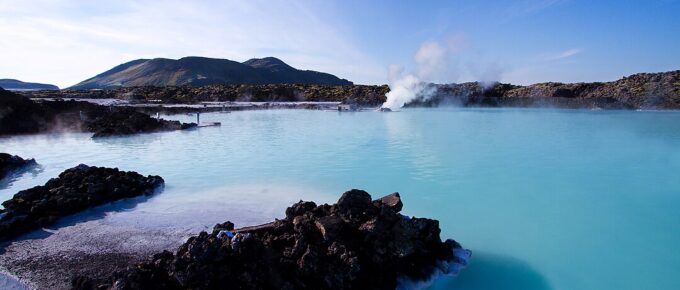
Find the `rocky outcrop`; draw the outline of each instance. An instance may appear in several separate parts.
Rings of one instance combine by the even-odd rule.
[[[632,75],[613,82],[564,84],[560,83],[542,83],[514,89],[502,96],[506,98],[537,97],[581,99],[585,101],[609,98],[633,108],[652,109],[680,109],[680,70],[662,73],[645,73]]]
[[[189,124],[152,118],[148,115],[128,108],[120,107],[107,107],[81,101],[62,101],[34,102],[24,96],[0,89],[0,135],[26,134],[57,131],[71,131],[90,132],[94,133],[94,137],[99,137],[186,129],[195,127],[197,125],[189,122]]]
[[[670,71],[672,72],[635,74],[613,82],[577,83],[568,84],[551,82],[534,84],[527,86],[517,86],[499,83],[491,84],[484,84],[476,82],[457,84],[437,85],[431,84],[417,98],[407,105],[412,107],[423,106],[428,107],[446,105],[496,107],[544,107],[577,108],[624,109],[680,109],[680,71]]]
[[[38,103],[32,101],[26,97],[6,90],[0,89],[0,136],[5,135],[27,134],[56,131],[82,131],[80,112],[99,111],[101,107],[87,102],[71,101],[43,102]]]
[[[635,74],[612,82],[579,83],[569,84],[551,82],[522,86],[498,83],[485,83],[473,82],[457,84],[428,84],[407,107],[431,107],[445,105],[479,107],[546,107],[569,108],[634,109],[680,109],[680,70],[671,72]],[[250,101],[254,102],[293,101],[336,101],[363,106],[377,106],[385,102],[385,94],[390,91],[388,86],[372,86],[356,85],[340,86],[272,84],[268,85],[215,85],[195,87],[189,86],[165,87],[126,87],[113,90],[93,91],[46,91],[22,92],[28,96],[34,97],[69,98],[113,98],[144,102],[155,101],[166,103],[193,103],[205,101]]]
[[[441,241],[438,221],[424,218],[408,217],[400,214],[402,203],[398,193],[373,201],[369,194],[360,190],[351,190],[343,194],[336,204],[331,205],[300,201],[287,209],[285,218],[263,225],[238,229],[230,222],[216,225],[211,233],[203,232],[191,238],[174,253],[166,252],[155,255],[151,261],[135,265],[122,272],[115,273],[110,279],[101,281],[81,277],[73,278],[73,289],[391,289],[396,289],[398,278],[421,280],[429,279],[434,272],[457,273],[467,262],[470,253],[453,240]]]
[[[18,156],[5,153],[0,153],[0,180],[10,175],[11,173],[37,164],[34,159],[24,159]]]
[[[213,85],[196,87],[192,86],[140,87],[125,87],[112,90],[73,90],[22,92],[25,96],[40,98],[107,98],[122,99],[140,102],[159,101],[165,103],[192,103],[212,101],[276,102],[306,101],[310,102],[333,101],[357,104],[363,106],[377,106],[385,102],[385,95],[389,90],[388,86],[351,85],[343,86],[317,85],[282,84],[270,84],[268,85]]]
[[[38,186],[18,192],[13,198],[2,203],[5,208],[0,210],[0,241],[5,241],[32,230],[51,224],[59,218],[68,215],[96,206],[116,200],[143,195],[150,195],[164,185],[164,180],[158,176],[143,176],[135,172],[126,172],[115,169],[82,165],[63,171],[57,178],[50,179],[44,186]]]
[[[591,95],[586,95],[590,88],[598,86],[594,84],[571,84],[549,83],[538,84],[525,87],[516,86],[508,84],[483,84],[475,82],[468,83],[440,85],[430,84],[431,89],[425,93],[421,93],[418,97],[406,105],[406,107],[435,107],[444,106],[467,107],[502,107],[541,108],[545,107],[556,108],[581,109],[636,109],[637,107],[613,97],[603,97]]]
[[[611,97],[637,108],[662,109],[680,109],[680,70],[663,73],[644,73],[632,75],[613,82],[606,83],[590,93],[584,96],[585,98],[600,97]]]
[[[427,107],[450,106],[458,106],[462,107],[475,106],[492,106],[491,99],[502,97],[507,91],[520,87],[508,84],[494,83],[487,84],[476,82],[470,82],[458,84],[428,84],[416,95],[415,99],[405,105],[407,107]]]
[[[31,133],[39,132],[44,126],[50,118],[49,116],[44,116],[43,111],[39,109],[36,105],[27,98],[0,88],[0,135]]]
[[[194,123],[182,123],[178,121],[171,121],[160,119],[152,118],[148,115],[128,108],[115,108],[115,110],[100,112],[90,112],[84,122],[86,126],[87,130],[94,133],[93,138],[126,135],[144,133],[168,131],[189,129],[198,126]]]

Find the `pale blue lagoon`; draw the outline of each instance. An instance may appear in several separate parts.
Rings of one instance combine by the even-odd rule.
[[[150,230],[181,229],[193,233],[229,219],[243,226],[282,217],[284,208],[298,199],[333,202],[345,191],[352,188],[364,189],[375,197],[399,191],[405,203],[404,214],[439,219],[443,238],[453,238],[473,251],[472,264],[457,277],[438,279],[431,289],[514,289],[533,290],[680,289],[680,112],[592,111],[536,109],[421,109],[389,113],[366,112],[348,113],[296,110],[238,112],[201,114],[202,121],[221,121],[222,127],[94,140],[87,134],[59,134],[0,138],[0,151],[36,159],[42,166],[0,186],[0,199],[6,200],[19,190],[44,183],[65,169],[82,163],[160,175],[166,179],[166,190],[145,201],[98,217],[109,224]],[[176,115],[167,117],[191,122],[194,116]]]

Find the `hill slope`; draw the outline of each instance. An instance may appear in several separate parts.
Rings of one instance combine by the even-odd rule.
[[[120,87],[153,86],[180,86],[184,85],[195,86],[222,84],[308,84],[333,85],[349,85],[353,83],[330,74],[313,71],[299,70],[288,65],[276,58],[270,57],[259,59],[252,59],[242,63],[229,60],[199,57],[186,57],[177,60],[160,58],[152,59],[141,59],[122,64],[69,88],[73,90],[92,89],[106,89]]]
[[[8,90],[60,90],[57,86],[49,84],[36,83],[24,82],[14,79],[0,79],[0,88]]]

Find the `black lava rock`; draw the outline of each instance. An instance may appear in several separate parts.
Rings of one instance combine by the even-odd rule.
[[[108,280],[97,281],[83,277],[73,278],[73,289],[312,289],[395,289],[399,277],[420,280],[429,279],[434,272],[455,272],[467,262],[468,256],[457,255],[457,251],[465,251],[453,240],[441,241],[438,221],[424,218],[410,218],[399,214],[402,204],[398,193],[373,201],[365,191],[352,190],[343,194],[337,204],[316,206],[313,202],[298,202],[286,210],[286,218],[262,225],[233,230],[233,224],[229,222],[216,225],[212,233],[201,232],[198,236],[191,237],[176,253],[165,252],[155,255],[151,261],[135,265],[113,275]]]
[[[108,107],[81,101],[49,101],[35,102],[26,97],[0,88],[0,135],[30,134],[43,132],[76,131],[85,131],[94,133],[93,137],[100,137],[188,129],[198,126],[193,123],[183,123],[153,118],[148,115],[126,107]]]
[[[5,153],[0,153],[0,180],[4,178],[13,172],[20,170],[28,167],[37,165],[34,159],[24,159],[18,156],[12,155]]]
[[[155,132],[189,129],[198,126],[194,123],[182,123],[178,121],[171,121],[153,118],[146,114],[138,112],[132,109],[126,108],[116,108],[109,110],[102,110],[92,111],[88,113],[88,117],[85,123],[87,130],[94,133],[93,138]]]
[[[75,213],[85,209],[120,199],[144,195],[150,195],[164,185],[164,180],[158,176],[143,176],[135,172],[127,172],[109,168],[81,165],[65,170],[56,178],[51,179],[44,185],[21,191],[15,194],[13,198],[2,203],[5,209],[0,212],[0,241],[8,240],[31,230],[51,224],[60,217]]]

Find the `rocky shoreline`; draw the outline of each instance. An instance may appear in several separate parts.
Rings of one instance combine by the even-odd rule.
[[[18,156],[5,153],[0,153],[0,180],[4,179],[4,178],[9,176],[13,173],[29,167],[37,165],[36,161],[33,159],[24,159]]]
[[[179,130],[183,130],[197,127],[197,123],[182,123],[178,121],[171,121],[160,119],[152,118],[148,115],[138,112],[131,108],[117,108],[108,111],[100,112],[91,111],[87,113],[84,123],[88,131],[94,133],[93,138],[136,134],[148,132],[158,132]]]
[[[398,279],[429,280],[434,273],[455,274],[468,263],[470,253],[453,240],[441,241],[438,221],[429,219],[409,217],[400,214],[402,203],[398,192],[373,201],[366,191],[352,190],[343,194],[335,205],[318,205],[314,203],[301,201],[286,209],[286,218],[258,226],[234,229],[234,223],[228,222],[216,225],[211,233],[203,232],[191,238],[174,253],[166,251],[156,254],[150,261],[134,265],[107,278],[79,276],[73,279],[73,289],[222,289],[226,287],[238,289],[396,289]]]
[[[183,123],[153,118],[148,115],[126,107],[103,106],[83,101],[58,101],[36,102],[32,101],[26,97],[4,90],[0,88],[0,136],[5,135],[30,134],[34,133],[71,131],[76,132],[91,132],[95,138],[100,137],[179,130],[192,128],[197,125],[193,123]]]
[[[615,81],[607,82],[583,83],[558,83],[552,82],[521,86],[499,83],[485,83],[475,82],[456,84],[430,84],[412,101],[406,105],[410,107],[434,107],[447,105],[469,107],[546,107],[580,109],[680,109],[680,70],[658,73],[644,73],[632,75]]]
[[[2,203],[4,209],[0,210],[0,268],[20,278],[21,283],[41,289],[66,289],[65,283],[70,279],[73,289],[222,289],[226,284],[241,289],[394,289],[400,281],[427,281],[437,274],[456,274],[466,266],[471,253],[452,240],[441,241],[438,221],[425,218],[408,217],[400,213],[403,205],[400,195],[395,193],[373,201],[366,191],[352,190],[344,193],[337,203],[332,205],[301,201],[286,209],[284,219],[261,225],[235,229],[234,224],[228,221],[215,226],[211,233],[202,232],[180,245],[177,238],[187,234],[170,229],[130,229],[106,226],[88,218],[89,209],[127,198],[149,196],[165,184],[160,176],[143,176],[137,173],[80,164],[65,171],[42,186],[20,191],[13,198]],[[0,282],[13,287],[21,287],[17,279],[4,275]],[[89,242],[90,235],[105,237],[107,231],[114,229],[118,234]],[[59,231],[34,231],[54,224],[58,225]],[[166,251],[180,246],[176,252]]]
[[[3,281],[11,285],[20,281],[33,289],[223,289],[225,284],[243,289],[395,289],[398,283],[429,280],[440,274],[457,274],[467,263],[471,253],[452,240],[442,241],[437,220],[399,215],[402,203],[397,193],[373,201],[365,191],[353,190],[344,194],[335,205],[318,205],[311,202],[299,202],[288,208],[284,219],[261,225],[236,229],[230,221],[216,225],[211,233],[203,232],[186,240],[186,233],[169,229],[138,229],[109,224],[105,221],[86,217],[100,211],[110,211],[109,206],[93,212],[89,211],[59,220],[55,225],[58,230],[35,231],[0,248],[0,267],[17,278]]]
[[[59,218],[76,213],[85,209],[121,199],[144,195],[150,195],[163,186],[164,182],[160,176],[143,176],[135,172],[126,172],[115,169],[81,165],[65,170],[56,178],[51,179],[44,185],[20,191],[11,199],[2,203],[4,209],[0,209],[0,242],[9,240],[32,230],[52,224]]]
[[[680,70],[666,72],[634,74],[615,81],[584,83],[562,83],[552,82],[540,83],[524,86],[500,83],[487,83],[475,82],[444,84],[423,84],[423,88],[407,106],[414,107],[458,106],[465,107],[548,107],[578,109],[680,109]],[[326,101],[353,104],[364,107],[374,107],[383,104],[390,89],[387,85],[358,85],[336,86],[310,85],[273,84],[269,85],[214,85],[204,86],[126,87],[109,90],[83,90],[41,91],[21,92],[32,98],[110,98],[137,102],[173,104],[181,103],[192,104],[203,102],[224,102],[228,101],[265,102]]]
[[[69,98],[118,99],[144,103],[183,104],[195,104],[201,102],[336,102],[351,103],[363,106],[378,106],[386,101],[385,94],[390,90],[387,85],[378,86],[370,85],[344,85],[340,86],[322,85],[305,85],[283,84],[255,85],[244,84],[242,85],[175,86],[157,87],[150,86],[140,87],[125,87],[108,90],[83,90],[39,91],[21,92],[26,96],[32,98]]]
[[[159,251],[177,249],[192,233],[186,229],[172,230],[164,228],[153,230],[126,225],[112,225],[103,218],[93,217],[107,212],[116,211],[121,205],[134,204],[144,202],[144,198],[132,198],[97,207],[62,219],[47,228],[29,233],[0,246],[0,272],[4,271],[20,281],[31,289],[70,289],[72,277],[79,275],[98,277],[106,277],[117,271],[125,270],[129,265],[146,261]]]

